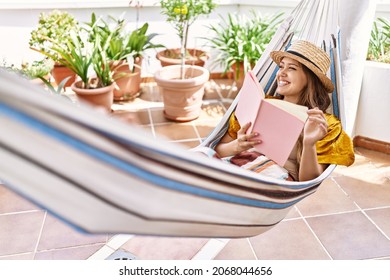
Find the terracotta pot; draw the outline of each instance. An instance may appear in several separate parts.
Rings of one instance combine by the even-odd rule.
[[[181,67],[180,65],[173,65],[164,67],[158,71],[156,71],[154,78],[162,93],[164,105],[164,114],[167,119],[183,122],[194,120],[199,117],[201,111],[202,101],[204,93],[204,86],[209,78],[209,71],[203,67],[186,65],[185,68],[185,79],[180,79]]]
[[[115,84],[110,85],[102,88],[90,89],[85,89],[81,88],[82,81],[75,81],[71,86],[72,91],[74,92],[81,101],[84,101],[92,105],[103,108],[107,111],[111,113],[111,107],[113,103],[113,92]]]
[[[134,68],[134,72],[129,69],[129,64],[125,61],[116,61],[110,62],[110,68],[113,72],[113,75],[116,85],[114,89],[114,101],[127,101],[132,100],[139,96],[141,92],[141,71],[142,57],[136,61],[136,65]]]
[[[71,76],[71,77],[65,84],[64,88],[67,87],[71,86],[75,81],[76,77],[76,74],[71,70],[67,67],[63,65],[55,63],[53,70],[52,69],[51,74],[55,81],[56,85],[59,85],[62,81],[63,80],[68,77]]]
[[[239,70],[238,77],[236,71],[237,71],[237,67],[236,64],[234,64],[231,66],[232,70],[232,73],[233,79],[235,82],[238,90],[240,90],[243,84],[244,79],[245,77],[244,64],[241,62],[240,61],[239,68],[238,72]]]
[[[160,62],[163,67],[165,66],[174,65],[181,65],[180,53],[180,49],[179,48],[177,49],[168,49],[161,51],[156,54],[156,58],[161,61]],[[191,56],[190,57],[185,59],[185,64],[190,65],[195,65],[203,67],[210,56],[205,52],[201,50],[195,49],[187,49],[187,53]]]

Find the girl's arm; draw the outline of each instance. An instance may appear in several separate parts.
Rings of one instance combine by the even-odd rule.
[[[322,139],[327,133],[328,125],[323,112],[317,108],[308,110],[308,120],[306,121],[303,133],[303,144],[301,157],[300,161],[299,172],[299,181],[311,180],[317,177],[325,170],[328,165],[324,164],[319,164],[317,157],[316,145],[317,141]]]
[[[224,157],[233,156],[239,153],[247,150],[254,147],[257,144],[261,143],[261,140],[255,139],[258,135],[258,133],[253,132],[247,135],[246,132],[252,123],[248,123],[241,127],[237,134],[237,139],[233,139],[228,133],[225,134],[216,147],[215,150],[220,157]]]

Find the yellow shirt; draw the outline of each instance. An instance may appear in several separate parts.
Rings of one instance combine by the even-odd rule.
[[[331,114],[324,114],[328,124],[328,131],[325,137],[317,142],[316,145],[317,155],[318,159],[318,163],[323,164],[333,164],[349,166],[353,164],[355,159],[352,140],[345,132],[342,128],[341,122],[337,118],[337,117]],[[233,139],[237,139],[237,133],[240,128],[240,126],[233,112],[230,118],[229,122],[228,133]]]

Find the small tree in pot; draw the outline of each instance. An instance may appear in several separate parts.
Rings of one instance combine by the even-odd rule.
[[[186,59],[187,45],[190,27],[199,16],[209,14],[216,6],[212,0],[161,0],[160,2],[163,14],[167,16],[167,21],[171,23],[176,30],[181,43],[179,62],[173,63],[175,65],[165,66],[162,62],[163,68],[155,73],[154,77],[162,93],[164,104],[164,113],[165,117],[171,120],[184,122],[193,120],[199,117],[201,109],[204,92],[204,86],[209,78],[209,71],[203,67],[195,65],[194,61]],[[161,60],[158,53],[157,57]]]
[[[180,62],[176,62],[172,61],[171,64],[176,64],[180,63],[183,67],[184,64],[193,64],[203,66],[205,61],[209,57],[205,52],[193,49],[189,50],[187,47],[190,26],[201,16],[210,14],[215,9],[216,5],[213,0],[161,0],[160,3],[162,9],[161,13],[167,17],[167,21],[172,24],[180,40],[181,46],[179,50],[177,49],[166,50],[157,54],[157,58],[161,60],[163,59],[163,55],[167,56],[172,59],[179,59]],[[162,62],[163,66],[169,65],[168,62]],[[200,55],[200,58],[195,57]]]

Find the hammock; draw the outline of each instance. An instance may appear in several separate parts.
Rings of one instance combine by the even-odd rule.
[[[323,180],[328,177],[336,166],[330,166],[318,178],[303,182],[291,182],[265,177],[232,165],[191,152],[182,147],[167,141],[154,140],[140,128],[130,126],[80,105],[79,109],[59,95],[52,95],[9,73],[0,72],[0,123],[1,127],[0,144],[0,179],[10,188],[81,230],[92,233],[124,233],[175,236],[212,237],[246,237],[261,234],[281,221],[295,204],[314,193]],[[342,118],[342,101],[339,89],[339,68],[337,39],[324,36],[336,29],[337,2],[304,0],[283,23],[254,69],[262,85],[270,95],[274,89],[273,78],[277,67],[269,58],[270,50],[283,49],[295,38],[304,38],[323,45],[331,55],[333,61],[331,75],[337,87],[333,95],[333,111]],[[221,122],[200,146],[213,146],[223,134],[227,121],[237,102],[237,97]]]

